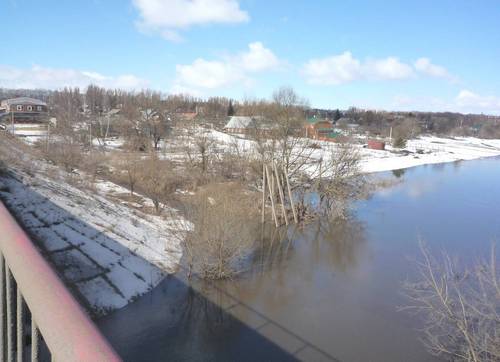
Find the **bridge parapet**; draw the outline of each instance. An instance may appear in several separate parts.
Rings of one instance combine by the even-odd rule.
[[[0,361],[24,361],[30,354],[32,362],[38,360],[41,336],[51,354],[52,361],[121,361],[121,359],[109,344],[64,284],[0,201]],[[31,348],[27,350],[25,341],[30,332],[26,322],[31,323]]]

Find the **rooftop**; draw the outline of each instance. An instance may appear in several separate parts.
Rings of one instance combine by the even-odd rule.
[[[48,105],[44,102],[40,100],[28,97],[17,97],[19,98],[15,98],[4,100],[3,99],[2,104],[12,105],[23,104],[38,105],[42,106],[46,106]]]
[[[225,127],[226,128],[236,128],[240,129],[255,127],[256,123],[254,118],[245,116],[231,116],[228,122]]]

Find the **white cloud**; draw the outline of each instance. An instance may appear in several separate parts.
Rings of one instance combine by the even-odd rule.
[[[476,113],[495,114],[500,115],[500,96],[496,96],[490,95],[486,96],[475,93],[469,90],[461,90],[454,98],[447,99],[429,96],[419,96],[415,97],[402,95],[395,96],[390,106],[393,109],[399,110],[444,111],[467,113]]]
[[[398,95],[393,97],[392,101],[387,108],[394,110],[407,111],[417,111],[415,110],[424,111],[457,111],[457,107],[452,104],[453,102],[448,101],[448,102],[438,97],[428,96],[418,96]]]
[[[321,85],[337,85],[352,82],[358,80],[396,80],[407,79],[414,76],[414,72],[411,66],[401,62],[397,57],[391,57],[380,59],[369,59],[363,62],[353,57],[352,53],[347,51],[342,54],[320,59],[313,59],[307,62],[303,68],[303,72],[309,83]]]
[[[274,53],[269,49],[265,48],[261,42],[255,42],[248,45],[249,49],[248,52],[241,54],[235,62],[241,64],[242,68],[248,71],[252,72],[256,72],[274,68],[280,65],[280,62]]]
[[[311,59],[304,67],[304,71],[309,83],[325,85],[336,85],[351,82],[361,78],[361,65],[360,61],[354,58],[350,52],[344,52],[343,54],[321,59]]]
[[[0,65],[0,86],[7,88],[33,88],[56,89],[67,87],[77,87],[84,88],[90,84],[94,84],[108,88],[118,88],[131,90],[144,88],[148,86],[148,81],[129,74],[121,75],[115,77],[103,75],[96,72],[71,69],[49,68],[36,65],[26,69]]]
[[[414,72],[411,66],[407,64],[400,62],[399,58],[393,57],[387,57],[389,58],[368,60],[362,67],[363,74],[367,79],[386,80],[399,80],[408,79],[414,76]]]
[[[179,41],[183,39],[177,30],[187,29],[192,26],[214,23],[238,23],[250,21],[248,13],[240,9],[238,0],[133,0],[133,3],[139,11],[140,19],[137,24],[140,29],[146,32],[157,32],[167,39],[173,41]]]
[[[240,68],[239,70],[231,64],[220,61],[209,61],[199,58],[189,65],[177,65],[176,67],[177,79],[179,84],[184,84],[193,87],[207,88],[212,89],[221,87],[238,81],[244,79],[244,75]]]
[[[310,84],[325,85],[338,85],[361,80],[403,80],[415,78],[417,74],[420,74],[436,78],[442,78],[454,83],[458,82],[458,78],[454,76],[444,67],[439,65],[433,64],[429,58],[421,57],[411,64],[400,61],[397,57],[389,57],[377,59],[369,58],[364,61],[358,59],[353,56],[351,52],[347,51],[339,55],[334,55],[329,57],[309,60],[303,67],[303,73]]]
[[[438,65],[433,64],[429,58],[422,57],[416,60],[414,64],[416,70],[421,73],[432,77],[441,78],[447,79],[452,82],[456,82],[458,81],[457,77],[453,76],[449,72],[445,67]]]
[[[461,90],[455,99],[456,104],[463,109],[467,109],[474,112],[480,112],[493,113],[500,114],[500,97],[491,95],[486,96],[484,95],[480,95],[468,90]]]
[[[248,86],[253,83],[252,75],[262,72],[279,68],[282,63],[272,51],[259,42],[249,43],[247,51],[219,60],[206,60],[202,58],[196,59],[193,63],[186,65],[176,65],[176,78],[173,89],[189,89],[193,90],[208,89],[215,89],[220,88],[238,83]]]

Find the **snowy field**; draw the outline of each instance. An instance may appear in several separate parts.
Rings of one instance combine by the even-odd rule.
[[[491,140],[468,137],[458,137],[450,138],[430,136],[421,136],[407,142],[407,146],[403,149],[394,149],[390,146],[386,146],[386,150],[381,151],[364,148],[357,144],[361,157],[361,172],[370,173],[394,170],[422,165],[475,159],[500,155],[500,140]],[[185,144],[189,144],[192,137],[198,134],[204,133],[214,140],[219,145],[227,150],[235,149],[250,156],[256,156],[256,145],[254,141],[246,139],[242,136],[231,135],[220,131],[196,128],[192,134],[182,140]],[[332,150],[336,147],[335,143],[315,140],[306,140],[322,147],[311,151],[311,172],[317,168],[314,163],[322,159],[327,162]],[[44,130],[29,129],[17,130],[16,134],[30,145],[38,140],[47,138]],[[109,150],[117,150],[123,146],[124,140],[117,138],[108,138],[104,147]],[[186,157],[185,152],[171,152],[167,151],[163,157],[178,161]],[[102,146],[96,138],[92,143],[97,147]],[[363,137],[359,136],[361,140],[366,141]]]
[[[30,174],[16,169],[11,176],[0,176],[0,197],[24,225],[26,230],[34,239],[55,266],[67,284],[77,291],[86,307],[96,315],[101,315],[124,306],[153,288],[169,273],[175,272],[181,257],[182,251],[178,235],[168,228],[169,224],[159,217],[148,215],[119,203],[110,201],[107,197],[107,193],[120,191],[120,187],[106,182],[99,186],[97,194],[74,187],[62,179],[49,178],[42,172],[31,170]]]
[[[44,124],[35,123],[35,124],[24,123],[20,124],[14,124],[14,129],[13,133],[18,137],[24,141],[29,144],[33,144],[40,140],[46,140],[47,138],[48,127]],[[12,129],[10,124],[6,124],[7,131],[12,133]]]
[[[490,140],[467,137],[446,138],[431,136],[422,136],[407,142],[407,146],[403,149],[394,149],[388,145],[385,150],[374,150],[366,148],[360,145],[356,145],[361,155],[361,172],[366,173],[380,172],[412,167],[420,165],[450,162],[461,160],[469,160],[500,155],[500,139]],[[228,147],[238,147],[239,151],[251,154],[255,153],[255,143],[256,142],[213,130],[209,134],[220,143]],[[337,145],[332,142],[309,140],[322,148],[311,150],[311,164],[322,159],[326,162]],[[317,168],[311,167],[312,170]]]
[[[479,158],[496,156],[500,155],[500,140],[487,140],[469,137],[443,138],[428,136],[424,136],[407,142],[407,146],[404,150],[411,152],[407,155],[394,153],[396,151],[390,147],[385,151],[381,151],[365,149],[362,150],[362,172],[369,173],[386,171],[411,167],[420,165],[459,161],[460,160],[470,160]]]

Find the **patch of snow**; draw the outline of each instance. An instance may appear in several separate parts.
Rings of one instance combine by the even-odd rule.
[[[167,274],[173,272],[177,269],[182,253],[179,236],[174,230],[178,221],[147,215],[116,202],[111,201],[105,197],[106,192],[130,192],[120,186],[106,182],[98,183],[98,190],[103,193],[97,196],[91,192],[78,189],[62,179],[52,179],[41,173],[31,176],[19,170],[15,170],[14,177],[1,177],[0,196],[5,203],[16,215],[46,254],[68,284],[76,287],[85,300],[83,301],[90,310],[99,315],[122,307],[147,292],[161,281]]]

